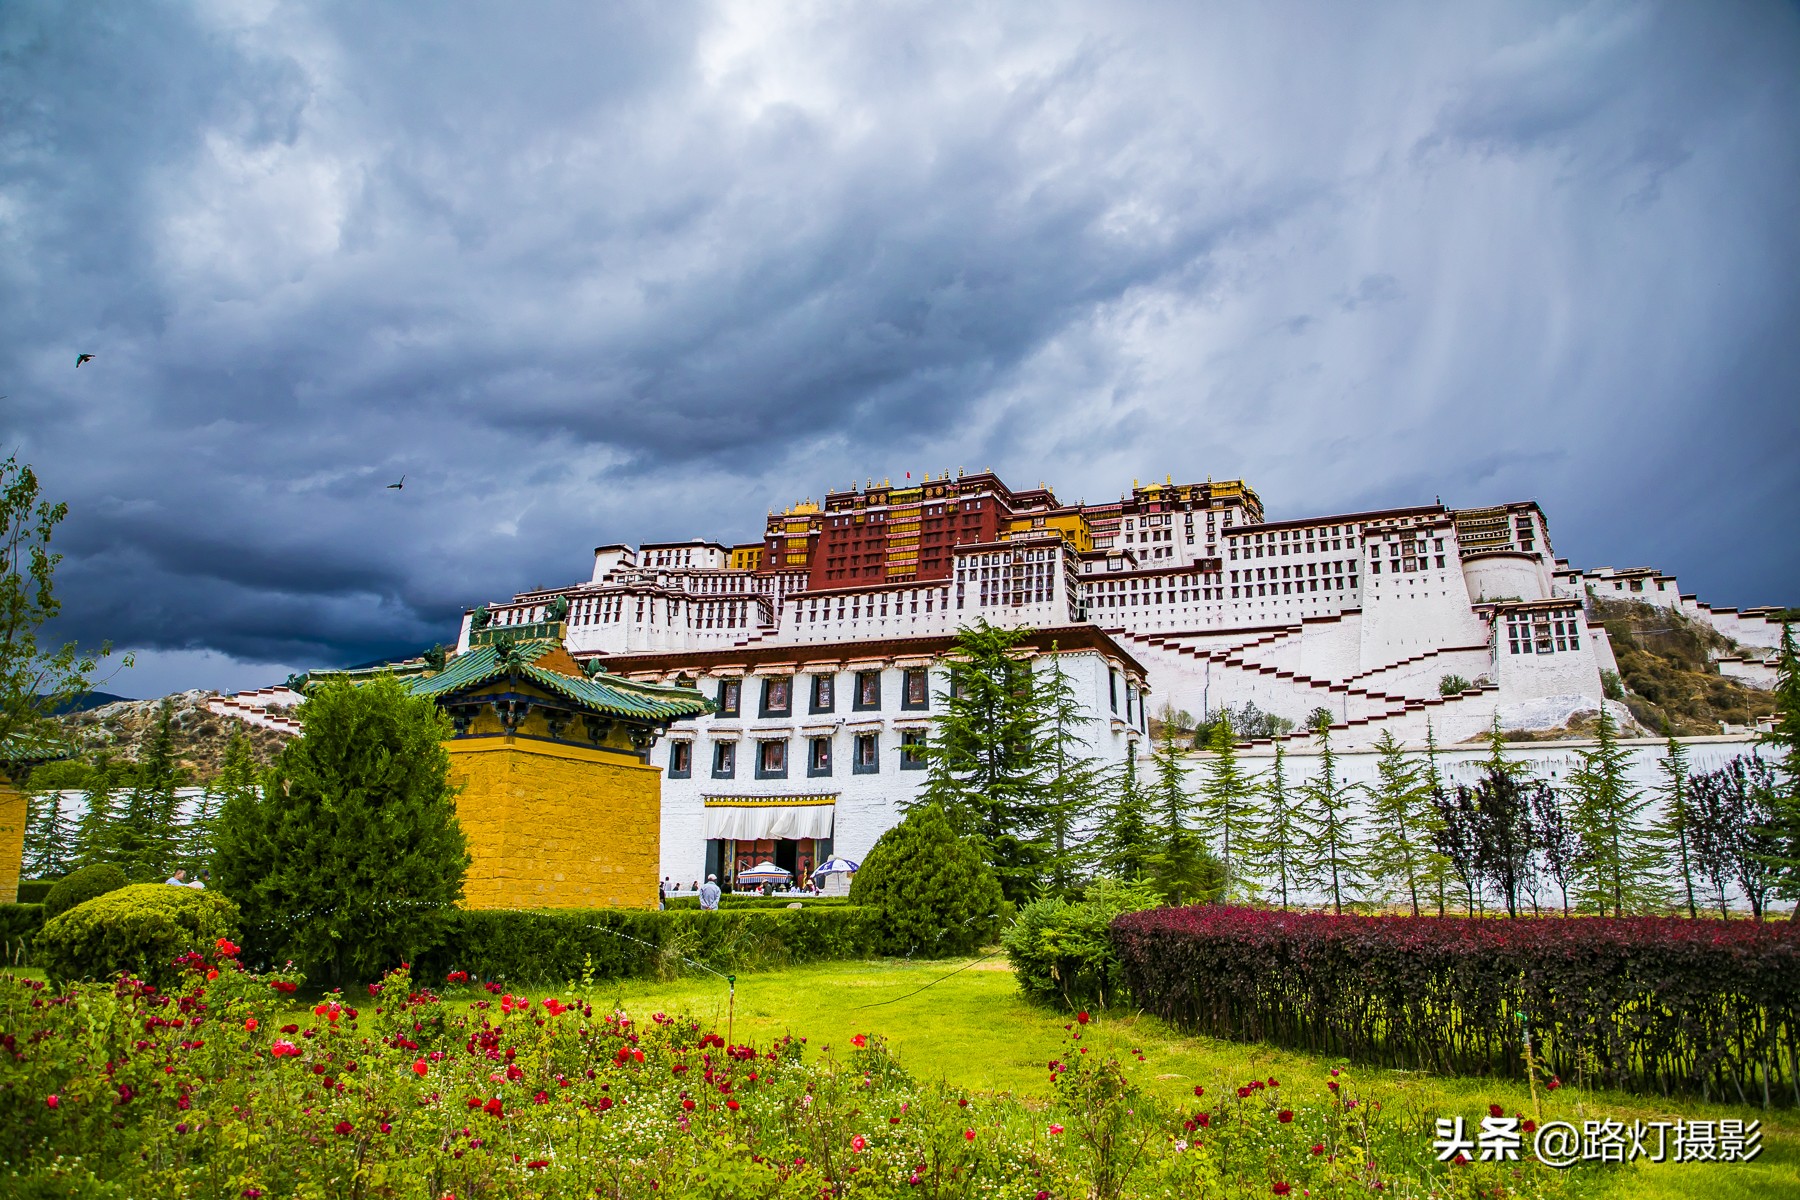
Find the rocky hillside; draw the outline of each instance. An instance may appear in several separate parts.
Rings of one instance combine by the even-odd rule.
[[[1640,602],[1613,600],[1590,594],[1589,615],[1608,630],[1625,692],[1619,696],[1644,728],[1659,734],[1665,719],[1678,735],[1700,735],[1721,733],[1721,722],[1747,727],[1776,708],[1773,695],[1719,674],[1714,659],[1741,651],[1737,644],[1716,631],[1677,612]]]
[[[195,689],[157,700],[121,701],[57,718],[74,744],[80,747],[83,756],[104,749],[116,758],[136,762],[141,748],[154,731],[160,707],[166,699],[172,706],[172,725],[176,758],[196,784],[208,780],[219,770],[230,736],[239,731],[249,738],[255,758],[266,765],[289,739],[284,735],[212,713],[206,703],[219,694]]]

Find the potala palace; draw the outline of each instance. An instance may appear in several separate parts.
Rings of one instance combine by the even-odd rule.
[[[1116,503],[1064,505],[1047,486],[1014,491],[993,473],[945,475],[848,488],[770,515],[762,541],[734,546],[706,540],[597,547],[588,579],[471,609],[462,620],[457,652],[505,641],[555,642],[598,680],[698,687],[714,711],[675,723],[637,758],[661,773],[661,872],[682,884],[769,858],[802,876],[831,853],[860,857],[894,821],[925,775],[918,747],[927,738],[956,630],[977,621],[1030,629],[1040,669],[1053,653],[1087,699],[1091,753],[1114,762],[1145,751],[1150,716],[1167,704],[1198,716],[1247,703],[1296,723],[1324,708],[1351,776],[1370,768],[1356,760],[1385,731],[1416,747],[1432,732],[1453,780],[1478,752],[1456,749],[1492,728],[1554,730],[1603,704],[1602,671],[1616,668],[1605,631],[1585,615],[1588,593],[1655,604],[1711,626],[1743,648],[1718,669],[1766,688],[1781,630],[1774,611],[1709,608],[1654,569],[1579,568],[1555,557],[1545,514],[1531,501],[1467,510],[1434,505],[1268,522],[1258,495],[1241,481],[1137,484]],[[1548,776],[1575,762],[1569,744],[1544,741],[1524,750]],[[1746,748],[1743,730],[1696,747],[1695,770]],[[252,719],[276,696],[251,694],[239,706]],[[1302,776],[1310,736],[1287,735]],[[1446,676],[1468,681],[1467,689],[1441,694]]]

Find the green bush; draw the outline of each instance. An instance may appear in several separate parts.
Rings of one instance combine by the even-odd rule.
[[[186,953],[211,953],[218,938],[235,938],[238,933],[238,907],[217,892],[158,884],[138,884],[108,892],[48,920],[35,940],[39,963],[53,980],[108,979],[124,971],[164,989],[173,985],[180,975],[173,961]]]
[[[1073,1008],[1101,1007],[1128,998],[1119,958],[1108,933],[1108,926],[1119,914],[1157,907],[1160,898],[1148,884],[1101,880],[1090,886],[1081,902],[1049,898],[1024,906],[1000,939],[1024,994],[1036,1001]]]
[[[465,971],[475,979],[560,983],[591,973],[594,978],[669,977],[700,969],[729,973],[819,961],[865,958],[876,952],[876,913],[846,906],[769,911],[749,908],[726,912],[607,910],[456,910],[444,918],[442,936],[415,957],[415,976],[427,982],[441,982],[451,970]]]
[[[1465,677],[1453,673],[1444,675],[1439,679],[1438,688],[1440,695],[1446,697],[1458,695],[1470,689],[1472,685]]]
[[[40,905],[45,903],[51,890],[61,880],[22,880],[18,886],[17,902],[21,904],[35,904]]]
[[[31,945],[37,933],[44,925],[46,919],[44,905],[32,903],[0,905],[0,962],[7,966],[25,966],[31,964]]]
[[[78,869],[57,882],[49,891],[43,903],[46,911],[46,918],[54,918],[89,900],[127,886],[129,881],[121,868],[109,863],[97,863]]]
[[[999,881],[972,844],[958,839],[940,808],[931,804],[916,808],[881,836],[854,877],[849,895],[852,904],[873,908],[879,913],[880,947],[884,953],[909,956],[944,957],[967,953],[991,940],[999,930],[1003,900]]]
[[[773,896],[769,897],[748,893],[728,893],[721,896],[721,909],[786,909],[796,902],[807,908],[843,906],[851,903],[846,896],[812,897]],[[699,897],[691,892],[666,898],[669,910],[699,911]]]

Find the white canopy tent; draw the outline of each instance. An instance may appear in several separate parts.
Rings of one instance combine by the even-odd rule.
[[[703,837],[708,840],[821,839],[833,836],[835,797],[798,797],[778,799],[750,800],[737,797],[707,797],[704,801]]]

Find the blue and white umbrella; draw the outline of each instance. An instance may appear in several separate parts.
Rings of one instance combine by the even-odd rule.
[[[854,874],[859,868],[859,864],[855,861],[840,857],[834,857],[816,868],[812,874],[815,879],[828,874]]]
[[[747,870],[739,871],[736,876],[736,882],[743,884],[760,885],[766,883],[781,883],[791,879],[793,873],[770,862],[765,862]]]

